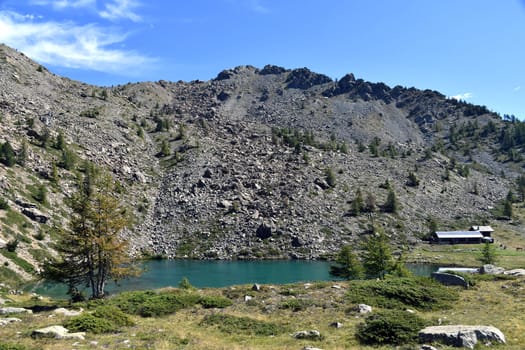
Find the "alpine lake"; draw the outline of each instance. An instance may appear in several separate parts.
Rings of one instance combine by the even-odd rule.
[[[108,281],[106,291],[110,294],[133,290],[146,290],[177,286],[182,279],[187,278],[192,285],[199,288],[217,288],[235,285],[252,284],[282,284],[317,281],[334,281],[338,280],[329,274],[331,262],[325,261],[299,260],[266,260],[260,261],[224,260],[149,260],[141,263],[143,272],[140,276],[122,280],[117,283]],[[66,298],[66,285],[44,282],[32,286],[30,291],[46,296],[58,298]],[[407,264],[408,268],[415,274],[421,276],[428,276],[433,272],[437,270],[437,266],[426,264]]]

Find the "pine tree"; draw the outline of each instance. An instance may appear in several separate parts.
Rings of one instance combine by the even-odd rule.
[[[77,158],[76,154],[72,151],[66,148],[62,150],[62,151],[60,163],[59,165],[63,168],[67,170],[72,170],[76,164]]]
[[[350,246],[344,246],[337,255],[335,261],[336,265],[330,265],[330,274],[334,276],[343,278],[348,279],[359,279],[364,276],[364,272],[363,267],[358,258],[353,252]]]
[[[374,228],[374,233],[365,241],[363,245],[362,261],[367,276],[384,278],[385,274],[391,272],[394,267],[394,263],[392,258],[391,247],[390,249],[388,238],[382,229]]]
[[[127,249],[129,242],[120,236],[123,229],[128,226],[129,221],[116,195],[117,191],[115,183],[109,174],[99,173],[88,166],[85,176],[79,182],[78,190],[72,197],[69,204],[73,212],[73,216],[70,223],[70,231],[63,232],[57,245],[57,250],[61,259],[47,262],[44,266],[42,277],[67,284],[71,293],[77,291],[79,286],[88,286],[91,290],[91,298],[101,298],[105,296],[106,283],[109,279],[117,280],[130,276],[136,275],[138,270],[132,265]]]
[[[357,216],[358,215],[362,212],[363,212],[365,207],[361,191],[359,188],[356,191],[355,197],[353,201],[352,202],[352,213]]]
[[[5,143],[1,145],[0,160],[3,164],[9,167],[13,166],[16,162],[16,158],[15,153],[9,141],[6,141]]]
[[[483,264],[494,264],[497,260],[497,256],[496,249],[494,245],[488,242],[485,242],[480,255],[478,258],[478,262],[479,261]]]
[[[169,156],[171,154],[171,150],[169,144],[166,140],[163,140],[161,146],[160,155],[163,157]]]
[[[56,149],[60,150],[64,150],[66,146],[64,136],[62,132],[60,131],[57,136],[56,139],[54,146]]]
[[[17,157],[17,162],[20,166],[24,166],[27,160],[28,154],[28,144],[26,140],[27,139],[23,139],[22,144],[22,146]]]
[[[505,199],[503,203],[503,215],[507,217],[508,217],[509,220],[512,219],[513,215],[513,211],[512,202],[506,199]]]
[[[393,189],[391,188],[388,193],[386,201],[383,208],[385,212],[392,213],[397,213],[397,212],[399,208],[399,204],[395,193]]]

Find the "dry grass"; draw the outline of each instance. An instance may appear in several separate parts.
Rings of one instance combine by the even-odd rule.
[[[186,309],[165,317],[155,318],[142,318],[134,315],[135,326],[123,328],[122,333],[101,335],[88,334],[85,341],[51,340],[35,340],[30,337],[32,329],[60,323],[65,319],[61,317],[51,317],[49,312],[20,316],[22,323],[8,325],[0,329],[0,342],[8,342],[26,345],[28,349],[50,349],[54,350],[77,349],[169,349],[231,349],[235,350],[248,349],[300,349],[308,345],[327,350],[356,349],[389,349],[390,347],[376,348],[361,346],[354,338],[355,326],[364,319],[349,310],[354,306],[345,300],[346,290],[352,286],[348,283],[340,283],[341,288],[332,288],[332,284],[322,283],[307,287],[301,284],[282,286],[264,286],[261,292],[253,292],[246,286],[216,290],[205,290],[200,293],[220,293],[235,296],[233,305],[225,309],[204,309],[197,307]],[[515,280],[479,282],[475,288],[460,292],[460,299],[451,310],[428,312],[417,312],[421,317],[435,322],[439,319],[448,324],[474,324],[492,325],[499,328],[506,335],[508,343],[505,349],[512,350],[525,348],[525,320],[522,316],[525,312],[525,278]],[[216,326],[205,326],[201,322],[205,316],[217,312],[242,317],[247,317],[280,325],[288,331],[274,336],[254,336],[241,332],[225,333]],[[313,304],[301,311],[296,312],[278,307],[284,302],[294,298],[308,298]],[[291,335],[294,331],[318,329],[325,338],[320,341],[295,340]],[[337,329],[329,326],[331,322],[343,322],[343,328]],[[243,296],[249,293],[255,298],[248,302],[244,301]]]

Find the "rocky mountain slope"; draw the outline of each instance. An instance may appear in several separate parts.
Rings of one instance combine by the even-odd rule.
[[[0,45],[0,142],[11,144],[18,161],[12,165],[0,164],[0,194],[9,208],[0,210],[0,238],[6,243],[18,238],[17,258],[4,253],[0,259],[17,272],[32,271],[23,261],[34,264],[52,252],[52,241],[70,219],[65,200],[74,188],[76,174],[85,159],[111,170],[122,185],[122,199],[134,211],[134,226],[129,232],[134,252],[171,257],[215,258],[317,258],[332,254],[344,244],[355,244],[368,233],[371,225],[382,226],[395,244],[415,244],[428,233],[428,221],[437,221],[443,229],[488,222],[499,215],[496,209],[522,172],[522,141],[516,138],[522,122],[501,117],[482,107],[451,100],[437,92],[366,82],[350,74],[337,81],[304,68],[291,70],[269,65],[261,69],[245,66],[223,71],[213,81],[171,82],[148,82],[112,87],[96,87],[57,76],[13,49]],[[356,213],[354,203],[358,190],[369,207]],[[399,205],[394,211],[385,205],[389,192],[394,193]],[[38,194],[45,188],[45,201]]]

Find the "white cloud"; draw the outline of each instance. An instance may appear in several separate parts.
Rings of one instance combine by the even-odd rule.
[[[134,0],[113,0],[113,3],[109,3],[105,4],[105,9],[98,14],[103,18],[113,21],[121,19],[126,19],[130,20],[134,22],[139,22],[143,19],[139,15],[134,12],[134,9],[140,6],[140,3]]]
[[[115,45],[122,44],[126,38],[125,34],[119,33],[109,28],[105,28],[94,25],[80,25],[70,22],[35,22],[24,16],[12,12],[0,11],[0,41],[6,44],[16,48],[38,62],[71,68],[77,68],[94,70],[104,72],[129,74],[130,71],[136,71],[140,68],[153,62],[153,59],[134,52],[114,48]]]
[[[469,92],[466,93],[460,94],[458,94],[453,96],[449,96],[450,99],[460,100],[464,100],[469,99],[473,97],[473,94]]]
[[[521,86],[517,86],[512,90],[516,92],[517,92],[521,90]]]
[[[96,0],[32,0],[30,3],[34,5],[45,6],[51,6],[55,9],[61,10],[68,8],[75,8],[94,7],[96,4]]]

